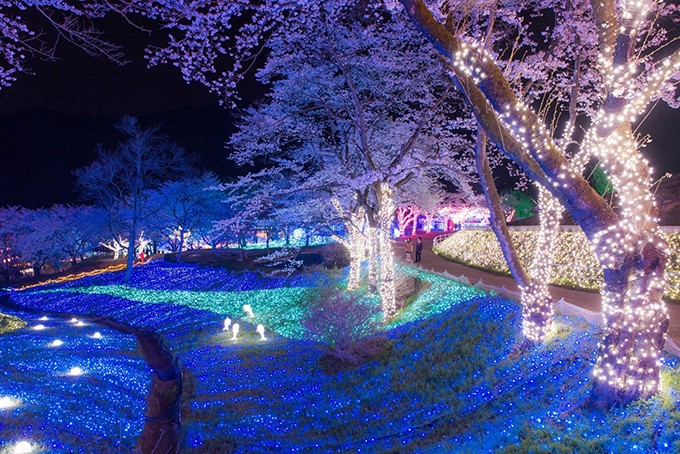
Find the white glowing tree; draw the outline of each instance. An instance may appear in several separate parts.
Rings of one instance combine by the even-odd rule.
[[[419,52],[415,44],[420,38],[408,22],[381,16],[371,7],[352,5],[345,10],[341,8],[346,2],[326,2],[322,7],[324,14],[291,18],[268,39],[270,55],[257,77],[264,83],[272,84],[272,91],[260,107],[249,110],[231,143],[240,150],[236,157],[241,164],[264,158],[273,160],[282,173],[293,173],[312,187],[328,187],[330,191],[349,191],[365,214],[367,226],[364,231],[369,251],[369,283],[372,288],[377,282],[376,252],[380,253],[380,289],[385,317],[395,313],[391,228],[395,213],[394,196],[397,190],[413,179],[423,178],[428,169],[447,161],[453,178],[465,180],[465,170],[456,159],[466,142],[450,128],[445,119],[456,110],[451,103],[448,78],[434,56]],[[357,213],[344,213],[349,222],[362,216]]]

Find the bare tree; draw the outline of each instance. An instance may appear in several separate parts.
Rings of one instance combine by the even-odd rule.
[[[139,125],[136,118],[125,116],[115,126],[128,138],[118,144],[115,151],[109,151],[100,146],[97,151],[98,157],[92,164],[74,172],[78,179],[77,184],[85,198],[93,201],[107,211],[109,218],[109,228],[113,232],[121,229],[126,232],[128,239],[127,269],[124,280],[128,282],[131,275],[140,222],[150,214],[145,203],[145,194],[147,190],[158,186],[167,178],[184,170],[190,163],[181,147],[168,141],[165,136],[159,133],[160,126],[144,128]]]

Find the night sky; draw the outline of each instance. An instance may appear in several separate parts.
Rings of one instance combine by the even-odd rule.
[[[176,67],[167,65],[147,69],[143,54],[144,46],[151,41],[147,33],[129,27],[119,19],[113,18],[105,26],[110,40],[124,45],[129,65],[119,66],[103,58],[92,58],[73,46],[65,44],[58,49],[59,62],[30,61],[36,75],[20,74],[12,86],[0,89],[0,206],[20,205],[32,208],[60,203],[78,203],[78,195],[73,192],[74,179],[70,172],[91,163],[95,146],[99,141],[112,148],[121,138],[112,126],[124,114],[136,115],[144,125],[163,124],[162,132],[188,150],[200,156],[199,166],[224,178],[244,173],[229,163],[224,145],[233,129],[233,118],[230,112],[218,105],[217,95],[209,93],[207,88],[197,83],[187,84]],[[648,157],[656,179],[667,172],[680,174],[680,113],[660,104],[641,126],[639,132],[652,135],[653,141],[643,153]],[[245,86],[245,103],[255,101],[262,93],[262,89],[251,82]]]
[[[176,67],[166,65],[147,69],[143,54],[144,47],[149,41],[148,34],[131,28],[114,17],[105,28],[118,33],[109,34],[109,40],[124,44],[128,65],[120,66],[104,58],[93,58],[66,42],[58,48],[58,62],[32,60],[30,64],[35,75],[19,74],[13,85],[0,91],[0,206],[19,205],[31,208],[48,207],[57,203],[76,203],[80,200],[74,191],[72,171],[88,164],[95,158],[94,151],[97,142],[113,148],[122,137],[113,126],[123,114],[137,116],[143,125],[162,124],[161,132],[200,158],[198,167],[213,171],[224,179],[244,172],[228,161],[224,145],[233,130],[233,118],[230,112],[219,105],[217,95],[211,94],[205,86],[197,83],[187,84]]]

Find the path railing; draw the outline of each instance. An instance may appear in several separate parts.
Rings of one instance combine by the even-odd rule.
[[[451,235],[456,232],[451,232],[449,233],[437,236],[433,238],[433,249],[437,247],[439,243],[440,243],[451,236]]]

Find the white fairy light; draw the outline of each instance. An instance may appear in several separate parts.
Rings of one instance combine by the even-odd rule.
[[[31,329],[37,330],[37,331],[46,329],[46,327],[44,325],[40,324],[36,325]]]
[[[387,183],[382,183],[380,187],[381,191],[380,224],[380,243],[381,265],[381,286],[380,293],[382,301],[383,318],[386,319],[395,315],[396,311],[395,286],[394,279],[394,259],[393,244],[391,236],[391,227],[394,216],[394,191]]]
[[[347,214],[337,198],[333,198],[332,203],[339,215],[346,220],[345,223],[349,236],[349,241],[339,237],[339,241],[349,250],[350,258],[350,272],[347,286],[348,290],[355,290],[359,285],[361,269],[361,263],[363,260],[365,252],[364,243],[365,238],[363,232],[365,224],[365,211],[363,207],[359,207],[354,211]]]
[[[92,336],[92,338],[97,339],[101,339],[102,337],[101,333],[99,332],[95,332]]]
[[[63,345],[64,343],[64,342],[58,339],[53,340],[48,346],[53,347],[58,347]]]

